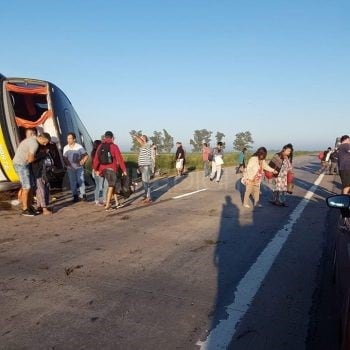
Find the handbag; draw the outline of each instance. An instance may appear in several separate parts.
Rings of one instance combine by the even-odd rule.
[[[176,162],[176,169],[180,170],[181,169],[183,168],[183,159],[177,159]]]
[[[287,173],[287,193],[292,194],[294,189],[294,174],[290,169]]]
[[[224,162],[221,156],[215,156],[215,161],[216,165],[220,165],[224,164]]]
[[[264,174],[265,178],[269,180],[273,178],[274,177],[276,176],[273,174],[274,173],[266,170],[264,170]]]

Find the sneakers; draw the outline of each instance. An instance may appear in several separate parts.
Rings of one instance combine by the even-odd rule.
[[[37,209],[32,206],[31,205],[28,209],[33,213],[36,215],[42,214],[40,213],[42,212],[39,208]]]
[[[25,209],[24,211],[23,209],[21,214],[22,216],[33,217],[37,215],[32,211],[29,209]]]
[[[72,202],[75,203],[79,202],[79,196],[78,195],[74,195],[73,198]]]

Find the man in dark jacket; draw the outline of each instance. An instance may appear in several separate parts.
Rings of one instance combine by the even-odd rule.
[[[338,164],[339,174],[341,179],[342,185],[342,193],[345,194],[349,194],[350,192],[350,137],[347,135],[343,135],[340,140],[341,143],[338,148]]]

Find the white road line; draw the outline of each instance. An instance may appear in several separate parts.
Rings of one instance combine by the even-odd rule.
[[[188,196],[204,191],[208,190],[205,188],[203,189],[201,189],[193,192],[182,194],[184,195],[181,195],[177,196],[171,198],[173,199],[177,199]]]
[[[290,215],[288,223],[281,229],[277,232],[275,236],[262,252],[246,274],[239,283],[234,293],[234,302],[226,307],[228,318],[220,321],[215,328],[211,330],[206,340],[202,342],[198,340],[197,344],[201,350],[226,349],[229,345],[236,331],[236,327],[247,311],[252,303],[255,296],[275,260],[292,231],[293,225],[296,223],[324,176],[322,173],[316,180],[313,185],[298,205]]]

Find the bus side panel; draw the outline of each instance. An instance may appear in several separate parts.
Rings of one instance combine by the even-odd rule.
[[[6,120],[4,103],[3,88],[4,80],[2,77],[0,80],[0,162],[2,175],[0,181],[3,182],[1,188],[6,187],[6,182],[10,181],[15,183],[15,186],[19,186],[19,179],[17,174],[13,166],[12,159],[15,152],[13,148]],[[8,187],[12,187],[14,186],[8,183]]]
[[[57,117],[60,125],[61,131],[61,140],[62,147],[67,144],[66,137],[69,132],[73,132],[76,134],[77,142],[83,146],[90,155],[92,148],[92,140],[90,136],[71,103],[64,93],[56,86],[50,83],[51,87],[52,101],[55,116]]]

